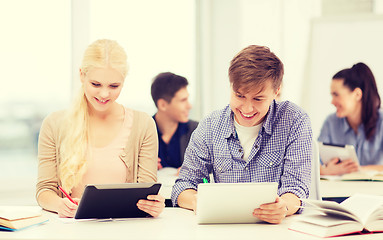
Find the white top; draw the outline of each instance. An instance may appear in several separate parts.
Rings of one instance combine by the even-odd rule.
[[[248,162],[248,158],[251,150],[256,139],[263,124],[263,122],[257,125],[250,127],[241,126],[234,118],[234,125],[240,142],[244,152],[243,159]]]

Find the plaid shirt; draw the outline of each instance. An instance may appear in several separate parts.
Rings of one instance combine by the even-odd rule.
[[[312,141],[312,132],[309,117],[303,110],[296,105],[288,101],[280,102],[273,101],[249,156],[248,161],[243,160],[243,150],[235,130],[233,118],[234,114],[229,106],[212,113],[199,123],[198,127],[193,133],[185,153],[184,161],[179,176],[172,190],[172,202],[176,207],[179,194],[186,189],[197,189],[197,185],[203,182],[203,178],[209,179],[209,173],[213,174],[215,182],[231,183],[240,182],[278,182],[278,195],[291,192],[300,198],[307,198],[309,194],[309,188],[311,181]]]

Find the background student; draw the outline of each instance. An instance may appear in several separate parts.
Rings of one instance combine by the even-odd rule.
[[[328,116],[323,125],[321,131],[318,141],[333,144],[349,144],[354,146],[361,166],[361,170],[376,170],[383,171],[383,113],[380,108],[381,102],[376,83],[373,73],[367,65],[363,63],[358,63],[349,68],[343,69],[334,75],[331,84],[332,103],[336,108],[336,112]],[[358,164],[349,159],[341,162],[336,158],[331,160],[327,165],[321,165],[321,175],[339,175],[360,170]]]
[[[281,102],[275,101],[281,85],[284,70],[283,65],[279,58],[266,47],[253,45],[239,52],[231,62],[229,70],[229,77],[231,88],[230,106],[212,113],[201,121],[192,136],[185,154],[185,159],[173,189],[172,196],[173,205],[195,210],[196,206],[197,186],[202,183],[204,178],[209,179],[209,174],[212,170],[215,182],[278,182],[278,196],[274,203],[262,205],[253,211],[253,216],[271,223],[279,223],[287,216],[297,212],[301,203],[299,198],[307,198],[309,194],[311,163],[312,159],[312,133],[310,121],[308,115],[296,105],[287,101]]]
[[[180,168],[184,160],[184,154],[191,135],[199,123],[189,119],[189,112],[192,106],[189,101],[189,94],[187,88],[188,82],[186,78],[170,72],[165,72],[157,75],[154,79],[151,86],[151,94],[154,102],[157,108],[157,112],[153,117],[156,123],[159,143],[158,160],[158,168],[167,167]]]
[[[155,123],[147,114],[127,108],[116,102],[124,83],[128,68],[126,54],[122,47],[115,41],[104,39],[93,42],[85,51],[80,71],[82,87],[71,108],[50,114],[43,122],[40,133],[38,148],[38,179],[36,197],[40,206],[49,211],[57,212],[60,217],[74,217],[78,206],[73,203],[58,190],[59,185],[78,203],[82,195],[86,184],[91,184],[137,182],[156,182],[157,160],[157,151],[158,147]],[[164,207],[164,198],[159,195],[150,195],[147,200],[141,200],[137,203],[138,208],[156,217],[161,213]]]

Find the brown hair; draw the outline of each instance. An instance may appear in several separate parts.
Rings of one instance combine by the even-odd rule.
[[[185,77],[169,72],[165,72],[158,74],[154,79],[151,86],[151,92],[152,98],[157,108],[157,103],[159,99],[163,99],[167,102],[170,103],[173,98],[178,91],[188,85],[188,81]]]
[[[284,70],[283,64],[281,61],[268,47],[255,45],[250,45],[239,52],[232,60],[229,69],[229,79],[234,91],[243,90],[247,92],[257,87],[262,86],[268,81],[271,81],[273,89],[277,90],[281,86]]]

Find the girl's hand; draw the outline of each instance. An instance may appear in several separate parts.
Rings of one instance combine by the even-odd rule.
[[[165,207],[165,199],[163,196],[159,195],[148,195],[147,200],[143,199],[139,200],[137,204],[137,207],[141,210],[148,213],[149,214],[154,217],[158,217]]]

